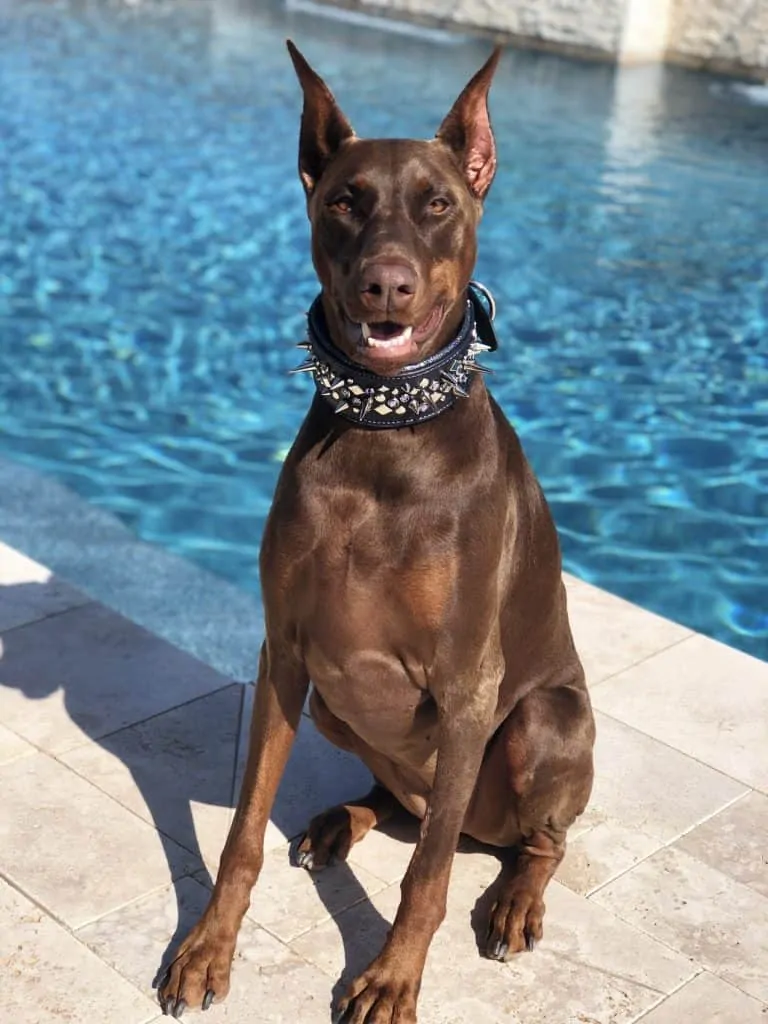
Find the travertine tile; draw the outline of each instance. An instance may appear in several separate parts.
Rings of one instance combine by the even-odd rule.
[[[594,895],[592,899],[629,923],[685,955],[755,998],[768,1001],[768,899],[679,850],[669,848],[661,851]]]
[[[755,788],[768,789],[768,664],[697,634],[595,688],[592,700],[598,709]]]
[[[643,1024],[686,1024],[691,1021],[703,1024],[765,1024],[768,1019],[768,1007],[711,974],[702,973],[648,1014],[641,1018]]]
[[[0,633],[34,622],[56,613],[88,603],[89,597],[51,574],[49,570],[0,541]]]
[[[265,838],[265,850],[276,849],[306,829],[312,817],[324,810],[339,803],[365,794],[372,786],[372,777],[359,759],[335,747],[319,734],[311,720],[303,716],[290,758],[281,782]],[[239,792],[248,751],[247,726],[244,726],[244,735],[239,757],[236,792]],[[244,714],[244,723],[248,716]]]
[[[585,669],[588,684],[591,688],[609,677],[628,668],[692,635],[689,629],[656,615],[598,588],[570,576],[565,576],[569,615],[577,649]]]
[[[448,916],[436,935],[428,960],[420,1003],[420,1024],[475,1024],[480,1020],[521,1024],[563,1024],[581,1019],[617,1024],[630,1021],[694,973],[689,962],[554,882],[548,890],[545,939],[533,955],[523,954],[505,966],[480,958],[470,916],[477,928],[484,932],[487,908],[480,914],[476,908],[478,899],[487,904],[484,892],[499,872],[496,858],[480,853],[459,854],[456,859],[449,894]],[[291,947],[335,978],[344,970],[345,983],[379,951],[400,900],[399,886],[391,886],[368,903],[360,904],[297,939]]]
[[[753,792],[695,829],[676,843],[675,847],[695,857],[699,860],[768,897],[768,797]]]
[[[288,847],[284,846],[269,852],[266,856],[261,874],[252,894],[248,916],[286,943],[321,922],[385,888],[385,882],[358,866],[341,863],[330,866],[323,871],[311,873],[290,864]]]
[[[568,843],[566,855],[556,874],[557,880],[573,891],[586,896],[595,889],[641,861],[664,845],[659,839],[612,821],[608,823],[601,823]]]
[[[68,932],[6,883],[0,880],[0,964],[2,968],[2,998],[4,1018],[14,1024],[39,1024],[50,1021],[92,1021],[101,1024],[143,1024],[155,1018],[156,1007],[117,972],[105,964]]]
[[[58,753],[107,734],[227,685],[229,681],[208,667],[104,607],[90,604],[4,634],[0,662],[0,720],[31,742],[48,751]]]
[[[328,1024],[331,988],[327,978],[246,917],[239,935],[238,949],[233,966],[231,991],[226,1000],[216,1004],[204,1019],[219,1022],[266,1024]],[[78,936],[106,961],[116,966],[124,976],[145,992],[151,994],[162,964],[170,962],[169,941],[174,934],[179,942],[198,918],[206,903],[208,892],[191,878],[179,882],[178,897],[172,888],[166,888],[115,912],[93,925],[79,931]]]
[[[36,749],[31,745],[10,730],[0,724],[0,765],[5,764],[27,754],[34,753]]]
[[[640,732],[597,712],[596,716],[595,781],[591,801],[577,824],[583,832],[570,841],[565,860],[558,871],[558,878],[574,890],[585,894],[627,869],[746,792],[744,786]]]
[[[0,769],[0,789],[3,809],[0,818],[0,872],[70,927],[77,927],[166,883],[169,878],[199,867],[197,860],[168,839],[164,844],[156,831],[63,765],[41,753],[14,761]]]
[[[202,853],[207,862],[215,869],[226,838],[231,817],[236,748],[244,687],[235,684],[102,739],[99,744],[91,743],[64,754],[61,759],[94,784],[189,850]]]
[[[385,823],[381,829],[372,830],[359,843],[352,847],[349,856],[349,862],[354,866],[363,868],[389,884],[402,879],[411,860],[418,839],[420,823],[416,818],[412,817],[404,810],[398,810],[396,817]]]

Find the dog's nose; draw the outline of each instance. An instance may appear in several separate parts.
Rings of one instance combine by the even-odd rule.
[[[360,278],[360,290],[363,303],[369,310],[381,314],[394,311],[402,311],[411,303],[416,290],[416,275],[414,270],[406,264],[386,261],[371,261],[364,269]]]

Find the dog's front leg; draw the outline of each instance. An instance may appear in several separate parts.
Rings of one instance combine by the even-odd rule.
[[[186,1006],[200,1006],[206,1010],[214,998],[218,1001],[225,997],[229,989],[230,971],[240,924],[249,905],[250,893],[262,867],[264,834],[277,790],[298,726],[308,687],[308,676],[302,663],[287,649],[276,650],[267,642],[262,649],[251,725],[248,758],[237,808],[223,852],[215,888],[203,916],[181,945],[158,994],[165,1013],[179,1018]]]
[[[445,916],[447,893],[452,862],[467,808],[473,791],[491,729],[498,694],[498,679],[488,680],[478,689],[476,679],[454,683],[444,700],[438,699],[440,729],[434,785],[413,857],[401,885],[401,902],[391,931],[382,951],[363,973],[355,979],[338,1005],[334,1024],[415,1024],[417,999],[427,954],[433,936]]]

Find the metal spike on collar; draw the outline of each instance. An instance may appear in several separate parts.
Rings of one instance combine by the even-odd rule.
[[[334,407],[334,413],[339,414],[350,408],[349,403],[345,401],[342,401]]]
[[[493,370],[481,364],[472,361],[467,364],[467,369],[474,372],[478,372],[482,374],[492,374]]]
[[[296,343],[295,347],[307,351],[311,351],[311,343],[307,340]]]
[[[373,398],[367,395],[365,401],[361,402],[359,413],[359,420],[362,422],[370,411],[373,405]]]
[[[289,373],[294,374],[311,371],[314,372],[316,369],[316,360],[312,357],[302,364],[289,370]]]

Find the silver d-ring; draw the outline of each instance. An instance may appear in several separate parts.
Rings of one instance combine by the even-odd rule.
[[[484,285],[476,280],[471,281],[472,286],[484,296],[488,302],[489,308],[489,316],[491,321],[495,320],[496,308],[496,302],[490,290]]]

